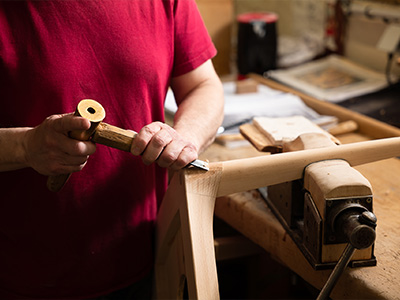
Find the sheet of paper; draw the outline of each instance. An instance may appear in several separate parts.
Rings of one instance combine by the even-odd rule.
[[[251,122],[254,117],[278,117],[303,116],[317,124],[333,124],[337,122],[337,118],[330,116],[322,116],[306,105],[298,96],[273,89],[261,84],[258,87],[258,93],[235,94],[235,82],[228,82],[223,84],[225,100],[224,115],[224,120],[222,126],[221,132],[228,133],[232,133],[239,132],[239,126],[245,123]],[[166,98],[165,107],[167,113],[174,114],[177,108],[172,91],[169,91]]]

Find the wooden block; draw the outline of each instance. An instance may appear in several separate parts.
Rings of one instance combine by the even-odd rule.
[[[273,118],[261,117],[257,117],[253,119],[253,123],[259,130],[263,134],[268,137],[268,139],[275,145],[279,145],[281,146],[285,143],[293,142],[296,138],[305,133],[318,133],[326,136],[330,138],[334,139],[331,135],[324,130],[319,127],[306,118],[302,116],[291,116],[293,117]]]
[[[254,80],[249,78],[249,79],[240,80],[236,82],[236,88],[235,92],[236,94],[253,93],[257,93],[258,91],[258,83]]]
[[[304,117],[300,116],[294,116],[296,117],[275,118],[257,117],[253,119],[253,123],[240,126],[240,132],[258,151],[274,153],[277,153],[314,148],[319,148],[340,143],[336,138]]]
[[[284,143],[282,147],[282,151],[285,152],[298,151],[308,149],[314,149],[327,147],[331,147],[337,145],[330,137],[325,134],[321,133],[304,133],[299,136],[294,140],[288,143]]]
[[[240,133],[252,144],[258,151],[263,152],[278,153],[282,152],[282,147],[278,145],[276,145],[256,127],[252,124],[246,123],[248,124],[241,125],[239,129],[240,129]]]
[[[356,131],[358,128],[358,123],[352,120],[348,120],[343,122],[342,122],[328,129],[328,132],[333,135],[335,136],[338,135],[349,133]]]

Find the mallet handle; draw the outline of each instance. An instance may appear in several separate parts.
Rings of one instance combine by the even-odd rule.
[[[131,146],[134,138],[136,137],[137,133],[133,131],[122,129],[118,127],[101,122],[98,126],[92,138],[93,142],[104,145],[124,151],[130,152]]]
[[[89,99],[85,99],[80,101],[75,111],[74,116],[81,116],[88,119],[91,123],[91,127],[86,131],[71,131],[68,135],[72,138],[83,141],[89,140],[105,116],[105,111],[103,107],[97,102],[93,100]],[[49,176],[47,182],[47,187],[50,191],[54,192],[58,192],[65,184],[70,176],[70,174],[61,174],[57,175]]]

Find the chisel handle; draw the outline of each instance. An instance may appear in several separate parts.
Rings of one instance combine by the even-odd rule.
[[[129,130],[122,129],[118,127],[101,122],[97,128],[92,138],[93,142],[104,145],[124,151],[130,152],[132,143],[137,134],[136,132]],[[189,163],[189,165],[208,171],[209,170],[208,163],[197,159]]]

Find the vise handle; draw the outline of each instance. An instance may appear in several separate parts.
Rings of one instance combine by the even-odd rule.
[[[350,211],[349,213],[342,213],[342,219],[339,226],[345,232],[348,237],[349,241],[339,260],[319,294],[316,300],[325,300],[329,299],[329,296],[341,275],[350,261],[356,249],[364,249],[370,247],[374,242],[376,237],[375,230],[377,219],[373,213],[369,211],[364,211],[358,214]]]

